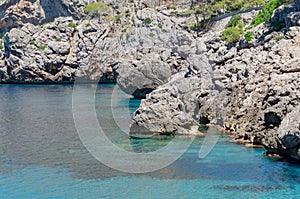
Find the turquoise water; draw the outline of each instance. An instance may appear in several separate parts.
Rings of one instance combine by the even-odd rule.
[[[114,170],[100,163],[85,149],[76,132],[72,114],[72,85],[0,85],[0,198],[240,198],[300,198],[300,165],[296,164],[269,159],[262,156],[264,149],[251,149],[229,142],[227,136],[222,136],[210,154],[205,159],[199,159],[197,155],[204,138],[196,138],[186,153],[170,166],[154,172],[143,174],[130,174]],[[152,151],[166,145],[170,140],[129,140],[127,135],[119,131],[116,124],[112,121],[110,107],[111,95],[114,85],[98,85],[96,95],[96,108],[99,121],[108,133],[110,138],[122,148],[138,151]],[[119,119],[128,119],[126,112],[128,104],[131,113],[139,106],[139,100],[131,99],[120,91],[117,91],[119,95],[113,98],[113,107]],[[82,89],[91,90],[95,85],[81,85]]]

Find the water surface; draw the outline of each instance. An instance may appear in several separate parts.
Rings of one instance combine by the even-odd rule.
[[[168,167],[155,172],[143,174],[129,174],[110,169],[93,158],[82,144],[76,131],[72,113],[72,85],[0,85],[0,198],[300,198],[300,165],[273,160],[263,157],[264,149],[251,149],[229,142],[227,136],[222,136],[213,150],[205,159],[198,159],[198,153],[204,138],[196,138],[187,152],[178,160]],[[111,101],[111,95],[114,84],[98,85],[96,95],[96,106],[98,118],[111,140],[123,148],[139,152],[155,150],[167,144],[169,140],[130,140],[126,134],[120,131],[112,118],[110,105]],[[141,101],[132,99],[118,90],[119,95],[112,99],[114,111],[119,119],[127,120],[129,116],[127,114],[128,104],[131,114],[138,106]],[[93,89],[95,85],[81,85],[83,90]],[[81,104],[84,111],[85,104]],[[86,99],[88,104],[90,99]]]

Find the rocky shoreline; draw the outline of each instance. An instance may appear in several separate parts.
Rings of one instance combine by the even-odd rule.
[[[300,159],[300,128],[299,124],[300,88],[300,21],[299,2],[293,5],[280,7],[273,13],[272,21],[284,21],[284,26],[274,32],[271,28],[262,24],[255,27],[249,26],[248,30],[254,33],[249,41],[243,36],[235,44],[222,41],[222,33],[232,16],[215,21],[208,32],[195,32],[187,28],[187,23],[194,19],[172,15],[165,5],[156,5],[156,9],[142,1],[138,3],[126,2],[115,8],[112,1],[104,2],[112,8],[103,11],[102,15],[85,17],[79,20],[84,14],[81,4],[85,5],[86,1],[79,1],[70,13],[70,6],[63,6],[68,1],[64,1],[58,6],[66,16],[57,18],[55,14],[41,19],[39,15],[19,21],[18,26],[7,31],[1,42],[0,55],[0,83],[72,83],[78,80],[85,82],[117,82],[122,90],[138,98],[144,98],[135,113],[130,129],[131,136],[148,135],[197,135],[199,125],[214,125],[232,133],[237,141],[247,143],[248,146],[264,146],[269,153]],[[241,14],[241,22],[248,25],[259,12],[254,10]],[[43,5],[36,3],[24,6],[47,8]],[[184,8],[182,0],[176,6]],[[42,25],[42,21],[51,22]],[[114,13],[117,17],[109,18]],[[3,17],[13,13],[6,13]],[[11,2],[11,6],[16,6]]]

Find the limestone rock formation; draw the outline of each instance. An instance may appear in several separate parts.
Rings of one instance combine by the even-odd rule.
[[[285,151],[284,140],[279,135],[279,130],[285,117],[300,103],[300,82],[299,63],[300,53],[299,42],[300,30],[299,26],[293,26],[286,30],[285,34],[275,32],[268,34],[268,27],[260,26],[255,33],[255,42],[251,45],[244,45],[241,41],[235,46],[228,46],[218,38],[220,34],[209,32],[198,41],[198,46],[203,46],[201,56],[207,55],[209,60],[207,66],[208,76],[203,75],[203,68],[196,64],[192,68],[188,55],[188,72],[180,76],[179,83],[175,83],[171,80],[181,73],[171,76],[168,83],[160,86],[146,97],[135,114],[131,128],[131,134],[136,136],[140,133],[183,134],[196,134],[195,130],[191,131],[196,123],[204,123],[209,123],[221,126],[228,131],[234,132],[236,137],[241,137],[254,144],[263,144],[267,149],[269,153],[278,153],[284,155],[297,153]],[[180,92],[180,88],[188,87],[191,92]],[[169,104],[177,104],[180,108],[175,108]],[[172,123],[169,125],[170,115],[173,115]],[[194,118],[195,123],[190,122],[189,118]],[[197,84],[190,83],[196,78]],[[176,119],[177,115],[185,120]],[[205,83],[204,79],[212,80]],[[213,34],[215,38],[208,36]],[[180,129],[184,126],[184,130]]]
[[[120,64],[118,71],[119,74],[118,81],[119,86],[127,93],[139,98],[143,98],[160,85],[166,83],[169,77],[177,72],[187,70],[187,63],[185,59],[186,55],[184,54],[189,52],[189,50],[185,51],[185,49],[190,49],[193,41],[190,35],[185,31],[181,30],[181,28],[169,18],[157,12],[153,9],[148,8],[137,12],[137,19],[134,25],[138,28],[135,28],[124,42],[124,51],[126,54],[125,58]]]
[[[300,106],[297,106],[293,111],[286,115],[286,116],[283,120],[279,129],[278,128],[279,137],[282,141],[284,150],[288,155],[296,159],[300,160],[300,120],[299,122],[300,114]]]
[[[45,23],[53,21],[56,17],[65,17],[69,16],[74,19],[78,19],[84,15],[84,11],[80,5],[85,5],[81,1],[63,0],[49,1],[51,0],[30,0],[32,1],[24,0],[4,0],[0,5],[0,37],[6,32],[13,28],[22,27],[24,24],[29,23],[36,25]]]
[[[47,24],[44,26],[35,26],[31,24],[26,24],[20,29],[12,29],[5,37],[5,54],[3,50],[3,57],[2,66],[0,69],[1,77],[0,82],[13,83],[43,83],[47,82],[68,83],[75,81],[75,77],[83,78],[87,81],[99,80],[105,82],[114,82],[116,77],[115,71],[112,67],[116,65],[116,60],[111,59],[117,48],[118,41],[108,39],[104,41],[108,36],[109,27],[101,25],[96,19],[90,20],[85,20],[81,22],[75,21],[71,17],[67,18],[58,18],[52,23]]]

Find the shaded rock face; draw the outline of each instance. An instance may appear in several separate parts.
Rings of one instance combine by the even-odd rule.
[[[300,11],[300,0],[295,0],[295,4],[296,10]]]
[[[300,106],[297,106],[293,111],[286,115],[286,116],[283,120],[279,129],[278,128],[279,137],[282,141],[282,145],[284,145],[280,147],[283,148],[285,153],[294,158],[300,160],[300,120],[299,122],[300,114]],[[279,153],[281,152],[280,150]]]

